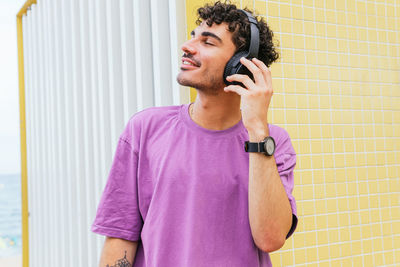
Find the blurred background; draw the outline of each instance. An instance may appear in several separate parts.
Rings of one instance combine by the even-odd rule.
[[[25,2],[20,0],[0,0],[0,92],[0,201],[0,266],[14,267],[18,267],[22,266],[21,214],[21,179],[20,174],[21,170],[20,161],[20,137],[18,89],[18,71],[17,48],[17,32],[16,15]]]

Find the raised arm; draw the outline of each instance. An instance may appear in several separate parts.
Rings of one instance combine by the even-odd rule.
[[[110,267],[127,266],[132,267],[135,258],[138,242],[134,242],[121,239],[117,238],[106,237],[101,255],[99,267]]]
[[[249,220],[252,234],[256,245],[262,250],[266,252],[272,252],[282,247],[293,223],[293,217],[290,203],[278,171],[274,156],[267,157],[259,153],[251,153],[249,156]],[[243,86],[235,85],[230,85],[224,88],[225,92],[234,92],[241,96],[241,110],[243,123],[249,133],[249,142],[259,142],[269,135],[268,120],[268,111],[273,92],[272,83],[271,72],[263,62],[253,57],[251,61],[245,58],[241,58],[240,62],[251,71],[255,80],[254,83],[247,75],[235,74],[227,77],[227,81],[243,83]]]

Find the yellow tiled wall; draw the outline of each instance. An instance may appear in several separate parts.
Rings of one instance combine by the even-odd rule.
[[[298,206],[299,224],[297,230],[282,249],[272,254],[273,266],[400,266],[400,1],[315,0],[253,1],[231,1],[242,8],[247,7],[266,18],[280,43],[281,60],[272,66],[274,93],[270,115],[270,122],[284,127],[289,132],[298,156],[298,163],[295,173],[295,195]],[[195,27],[195,9],[210,1],[197,0],[186,0],[188,33]]]

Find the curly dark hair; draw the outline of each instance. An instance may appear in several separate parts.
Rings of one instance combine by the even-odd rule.
[[[244,13],[237,9],[236,5],[226,2],[222,3],[218,1],[213,4],[207,4],[197,10],[198,17],[195,24],[199,25],[204,21],[210,28],[215,23],[219,25],[224,22],[228,24],[229,31],[233,33],[232,40],[237,49],[236,52],[247,50],[250,44],[250,23],[247,17]],[[279,58],[279,54],[276,50],[273,40],[273,33],[264,19],[255,16],[258,23],[260,42],[258,59],[264,62],[268,67]],[[249,13],[254,13],[246,8],[245,8]]]

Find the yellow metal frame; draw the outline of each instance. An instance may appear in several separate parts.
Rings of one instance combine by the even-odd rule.
[[[22,18],[26,13],[28,9],[32,4],[36,4],[36,0],[27,0],[26,2],[20,10],[17,15],[17,31],[18,53],[18,61],[19,83],[19,91],[20,113],[20,132],[21,154],[21,201],[22,205],[21,209],[22,223],[22,245],[23,267],[29,267],[29,245],[28,204],[28,195],[27,172],[27,155],[26,132],[25,103],[25,90],[24,67],[23,38],[23,31]]]

